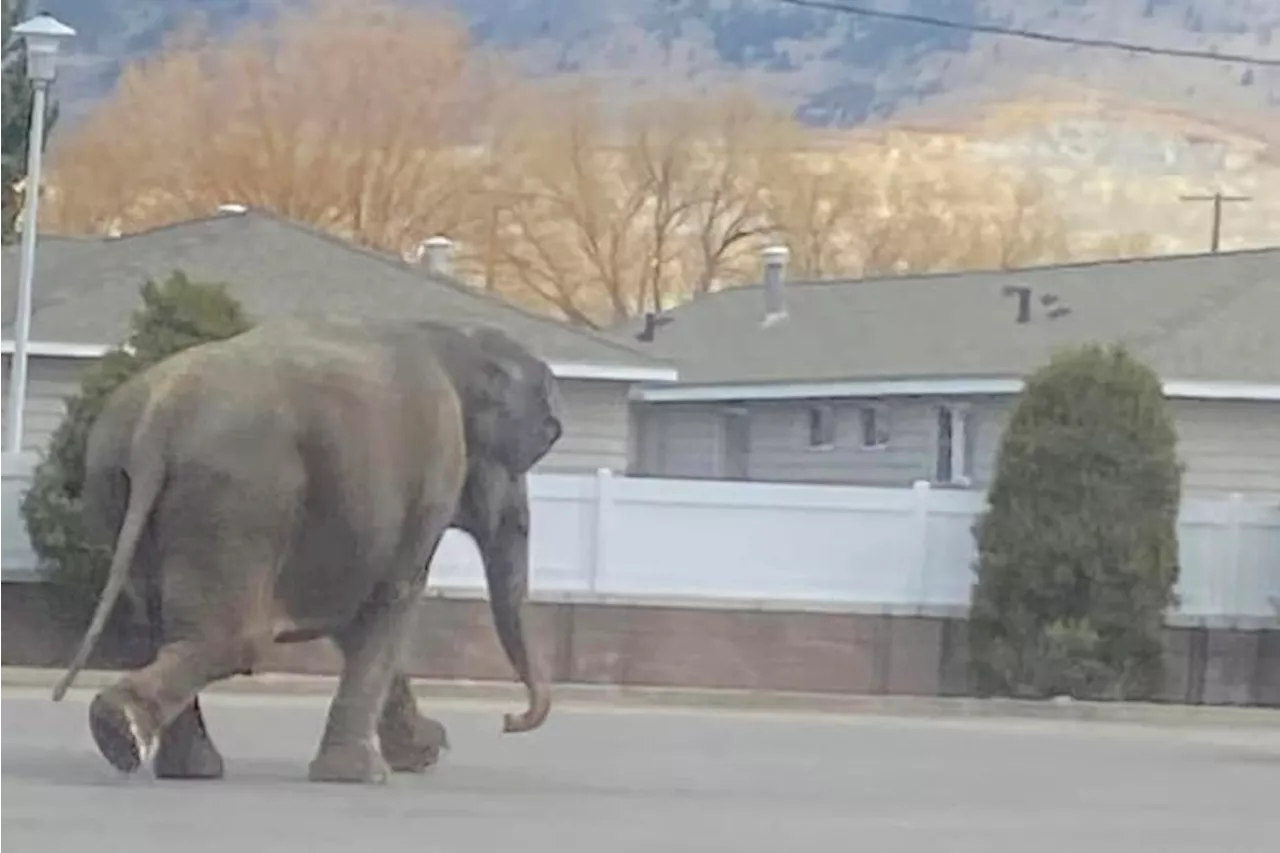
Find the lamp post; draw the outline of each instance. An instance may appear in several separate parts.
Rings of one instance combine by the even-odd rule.
[[[33,273],[41,176],[47,92],[56,76],[58,51],[62,40],[75,35],[75,30],[50,16],[40,14],[13,28],[12,33],[25,41],[28,76],[34,88],[27,154],[27,167],[21,245],[17,308],[8,400],[8,415],[4,440],[4,452],[17,454],[21,449],[27,386],[28,350],[31,322]]]

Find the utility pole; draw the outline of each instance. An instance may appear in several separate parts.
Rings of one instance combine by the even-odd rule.
[[[1253,197],[1241,195],[1226,195],[1219,191],[1209,195],[1182,195],[1180,200],[1199,202],[1211,201],[1213,206],[1211,245],[1211,252],[1215,253],[1219,252],[1222,215],[1222,207],[1224,202],[1244,202],[1251,201]]]

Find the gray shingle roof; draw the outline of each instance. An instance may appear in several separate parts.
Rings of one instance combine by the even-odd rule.
[[[179,223],[115,239],[41,237],[37,251],[32,340],[50,343],[116,344],[127,335],[130,316],[139,304],[139,289],[147,276],[162,279],[178,268],[195,280],[224,281],[254,319],[311,314],[429,317],[460,322],[481,322],[500,326],[552,361],[631,368],[668,368],[666,362],[607,336],[571,326],[477,292],[452,279],[430,274],[395,257],[356,247],[337,238],[257,210]],[[18,277],[17,246],[4,249],[4,338],[11,339]]]
[[[762,328],[764,296],[760,285],[730,289],[696,299],[668,312],[673,321],[657,329],[655,342],[638,345],[677,364],[682,383],[825,381],[899,377],[1021,376],[1045,362],[1056,347],[1092,341],[1125,341],[1166,379],[1280,382],[1280,248],[1207,255],[1161,257],[1016,270],[787,284],[788,319]],[[1017,299],[1002,294],[1007,285],[1029,286],[1033,293],[1031,322],[1016,323]],[[1071,312],[1050,320],[1040,298],[1053,293]],[[639,322],[616,330],[621,340],[634,341]]]

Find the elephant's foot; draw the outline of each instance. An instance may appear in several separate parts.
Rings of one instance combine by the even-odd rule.
[[[102,755],[118,770],[125,773],[133,773],[154,754],[157,738],[155,728],[147,723],[145,714],[127,700],[119,689],[113,688],[99,693],[91,703],[89,711],[91,733]]]
[[[382,755],[393,771],[419,773],[439,762],[443,752],[447,752],[450,747],[446,729],[442,724],[435,720],[414,712],[408,719],[391,719],[384,717],[379,728],[379,736]]]
[[[224,763],[222,757],[208,741],[201,741],[191,745],[188,749],[166,748],[166,743],[163,739],[155,757],[154,771],[157,778],[170,779],[221,779],[224,775]]]
[[[333,745],[324,745],[309,767],[309,780],[315,782],[331,782],[385,784],[389,779],[391,771],[389,766],[371,743],[342,743]]]
[[[392,680],[379,722],[378,733],[382,754],[394,771],[420,773],[439,761],[443,752],[450,748],[445,727],[439,722],[424,716],[420,713],[407,676],[399,671]]]
[[[159,779],[221,779],[224,774],[224,761],[204,730],[196,710],[188,708],[161,735],[154,761],[154,772]]]

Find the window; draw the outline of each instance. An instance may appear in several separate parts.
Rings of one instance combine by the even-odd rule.
[[[885,407],[879,404],[872,404],[862,407],[859,412],[860,420],[861,446],[865,449],[884,448],[889,442],[889,436],[888,421]]]
[[[835,445],[835,420],[833,407],[827,404],[815,404],[808,407],[808,444],[810,448],[826,449]]]
[[[968,409],[962,405],[944,405],[939,407],[937,414],[935,483],[965,486],[970,484],[971,462]]]
[[[680,409],[664,410],[656,406],[638,406],[631,409],[632,425],[630,439],[633,448],[630,455],[631,463],[628,476],[662,476],[665,463],[665,441],[667,433],[671,428],[672,414],[678,419],[681,415]]]
[[[935,479],[936,483],[948,483],[952,482],[953,466],[953,442],[954,422],[952,410],[948,406],[943,406],[938,409],[937,416],[937,438]]]
[[[731,407],[723,410],[721,423],[722,427],[720,451],[720,476],[725,479],[744,480],[749,479],[750,435],[750,416],[748,410],[742,407]]]

